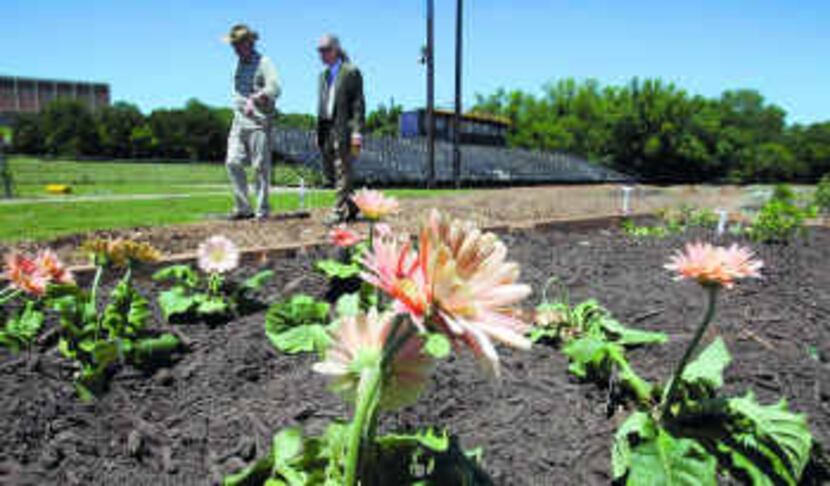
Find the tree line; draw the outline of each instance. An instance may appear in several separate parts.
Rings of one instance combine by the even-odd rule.
[[[227,136],[233,117],[232,109],[211,107],[195,99],[189,100],[183,108],[157,109],[145,116],[137,106],[121,101],[93,112],[83,103],[67,99],[58,99],[47,105],[41,113],[19,115],[13,124],[12,151],[24,154],[73,157],[138,158],[182,159],[205,161],[221,161],[225,159]],[[302,114],[285,114],[278,117],[278,124],[309,129],[317,124],[313,116]]]
[[[786,124],[786,111],[766,101],[758,91],[743,89],[726,91],[716,98],[694,95],[658,79],[634,80],[624,86],[602,86],[596,81],[567,79],[546,85],[540,94],[501,89],[489,95],[478,95],[472,111],[507,117],[511,122],[507,143],[514,147],[565,152],[580,156],[649,182],[751,182],[814,181],[830,171],[830,122],[808,124]],[[221,161],[225,158],[226,138],[234,113],[228,108],[214,108],[194,99],[181,108],[155,110],[145,116],[135,105],[119,102],[92,113],[83,103],[69,100],[54,100],[41,113],[18,116],[13,128],[13,150],[19,153],[73,157],[152,158]],[[391,102],[367,114],[367,132],[390,136],[397,134],[402,107]],[[314,116],[288,112],[277,117],[277,125],[309,129],[316,127]]]
[[[512,120],[508,143],[515,147],[566,152],[581,156],[645,180],[665,182],[723,181],[738,182],[813,181],[830,171],[830,121],[806,125],[786,123],[786,112],[780,107],[767,102],[758,91],[744,89],[725,91],[720,97],[710,98],[691,94],[659,79],[635,79],[623,86],[603,86],[595,80],[579,81],[567,79],[546,85],[540,94],[501,89],[489,95],[478,95],[472,111],[502,116]]]

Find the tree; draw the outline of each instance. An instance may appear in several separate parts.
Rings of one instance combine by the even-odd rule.
[[[399,123],[400,117],[403,112],[403,106],[394,104],[394,100],[391,100],[388,108],[385,104],[380,104],[377,109],[369,113],[366,120],[366,132],[379,136],[397,136],[399,132]]]
[[[41,115],[42,119],[43,132],[45,136],[45,151],[50,154],[75,157],[80,156],[99,155],[100,141],[94,117],[88,107],[80,101],[65,99],[57,99],[48,104]]]
[[[111,157],[122,158],[130,157],[133,153],[132,138],[133,131],[144,124],[145,120],[139,109],[134,105],[123,102],[118,102],[111,106],[102,108],[97,115],[98,131],[103,154]]]
[[[19,114],[14,121],[13,126],[12,151],[24,154],[41,154],[45,152],[45,140],[41,118],[35,114]]]

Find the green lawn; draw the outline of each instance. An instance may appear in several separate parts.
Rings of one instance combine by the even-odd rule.
[[[12,168],[19,197],[52,198],[60,201],[40,202],[0,203],[0,241],[44,240],[63,235],[95,230],[167,225],[195,222],[227,213],[232,204],[227,177],[223,165],[208,164],[46,161],[37,159],[16,157],[11,159]],[[75,201],[64,196],[49,196],[44,193],[44,186],[51,183],[70,184],[73,188],[73,196],[180,194],[190,194],[189,198],[162,198],[149,200]],[[272,205],[274,212],[293,210],[299,207],[299,196],[295,193],[272,194]],[[334,197],[331,191],[316,190],[307,192],[306,207],[327,207],[333,204]],[[386,192],[400,198],[434,197],[455,192],[450,190],[429,191],[414,189],[399,189]],[[279,168],[283,183],[295,183],[297,175],[294,168],[283,167]]]
[[[227,186],[228,180],[224,165],[205,163],[150,163],[123,161],[105,162],[83,162],[59,160],[48,160],[26,157],[10,157],[9,161],[18,197],[56,197],[47,194],[44,187],[48,184],[67,184],[71,186],[73,195],[156,194],[173,194],[223,191]],[[297,184],[300,176],[312,183],[316,175],[303,168],[278,165],[275,169],[274,179],[276,184]]]

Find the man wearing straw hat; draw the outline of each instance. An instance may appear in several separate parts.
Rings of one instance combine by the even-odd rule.
[[[233,106],[234,116],[228,140],[226,164],[233,189],[234,209],[228,219],[237,220],[254,218],[264,221],[270,213],[269,193],[272,159],[271,137],[270,133],[275,112],[275,102],[280,93],[277,70],[271,60],[257,51],[254,47],[259,35],[244,24],[236,24],[223,40],[231,45],[239,58],[235,73],[233,95]],[[248,197],[248,188],[244,165],[252,165],[254,170],[254,189],[257,199],[256,214],[252,211]]]
[[[330,34],[322,35],[318,45],[318,51],[325,68],[319,79],[319,92],[317,140],[322,156],[325,175],[328,183],[336,187],[336,202],[333,211],[324,221],[329,225],[353,219],[357,216],[357,210],[351,199],[352,191],[352,162],[359,153],[362,146],[362,136],[365,120],[365,106],[362,75],[357,67],[350,62],[337,37]]]

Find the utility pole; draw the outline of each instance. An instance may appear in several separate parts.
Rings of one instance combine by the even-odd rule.
[[[455,87],[455,105],[453,139],[453,172],[455,187],[460,189],[461,183],[461,162],[460,139],[462,123],[462,47],[463,25],[463,0],[457,0],[456,27]]]
[[[434,105],[434,89],[435,85],[434,76],[434,0],[427,0],[427,42],[424,53],[424,62],[426,63],[427,75],[427,90],[426,127],[428,142],[428,173],[427,188],[434,188],[436,183],[435,178],[435,128]]]

